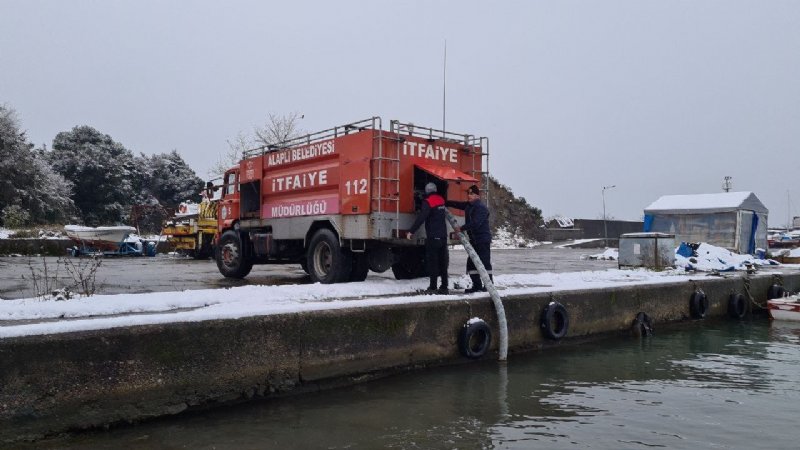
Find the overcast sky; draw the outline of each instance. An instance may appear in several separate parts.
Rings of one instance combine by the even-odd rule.
[[[753,191],[770,210],[770,226],[785,225],[789,213],[800,216],[800,1],[415,1],[129,1],[66,1],[0,0],[0,102],[14,109],[33,144],[50,146],[56,134],[81,124],[96,127],[138,155],[178,151],[202,178],[227,149],[226,141],[265,122],[269,114],[303,113],[300,127],[311,132],[374,116],[438,128],[442,127],[443,49],[447,41],[446,129],[490,138],[491,174],[548,216],[559,214],[577,218],[602,218],[603,186],[616,185],[604,192],[607,217],[641,219],[643,209],[661,195],[721,192],[724,176],[732,176],[733,190]]]

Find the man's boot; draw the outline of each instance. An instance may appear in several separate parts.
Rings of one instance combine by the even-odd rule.
[[[485,289],[484,289],[479,275],[470,275],[470,277],[472,281],[472,287],[470,288],[465,290],[465,293],[471,293],[485,291]]]
[[[432,277],[430,278],[429,287],[423,292],[431,294],[436,293],[437,289],[436,284],[437,279],[436,277]]]
[[[448,280],[446,277],[442,277],[441,284],[438,290],[437,291],[438,294],[442,294],[444,295],[449,294],[448,284]]]

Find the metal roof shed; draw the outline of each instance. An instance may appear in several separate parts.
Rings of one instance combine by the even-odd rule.
[[[724,193],[685,195],[671,195],[663,196],[644,209],[645,216],[644,225],[644,232],[658,232],[674,234],[676,241],[689,243],[704,242],[731,250],[741,254],[754,254],[758,248],[767,249],[767,222],[768,210],[760,200],[751,192],[728,192]]]

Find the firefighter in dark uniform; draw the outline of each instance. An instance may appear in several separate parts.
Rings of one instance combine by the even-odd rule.
[[[468,202],[447,201],[445,206],[465,210],[465,224],[455,231],[465,231],[474,249],[488,273],[490,278],[493,282],[490,248],[492,237],[489,224],[489,210],[481,200],[478,186],[472,185],[467,189]],[[472,287],[464,291],[467,293],[487,291],[472,260],[467,258],[466,270],[472,281]]]
[[[425,187],[426,198],[422,201],[420,210],[406,237],[411,240],[413,233],[424,223],[427,237],[425,243],[427,268],[430,279],[429,288],[425,291],[429,293],[448,294],[448,274],[449,258],[447,244],[447,236],[445,201],[443,197],[437,193],[437,186],[433,183],[428,183]],[[441,282],[437,290],[437,280],[440,276]]]

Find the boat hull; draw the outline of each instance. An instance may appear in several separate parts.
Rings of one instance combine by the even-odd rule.
[[[768,310],[771,318],[775,320],[796,321],[800,322],[800,296],[794,296],[768,300],[767,302]]]
[[[120,246],[129,235],[136,232],[135,227],[125,226],[88,227],[73,225],[67,225],[64,230],[69,238],[85,247],[88,246],[98,250],[111,251],[118,249]]]

